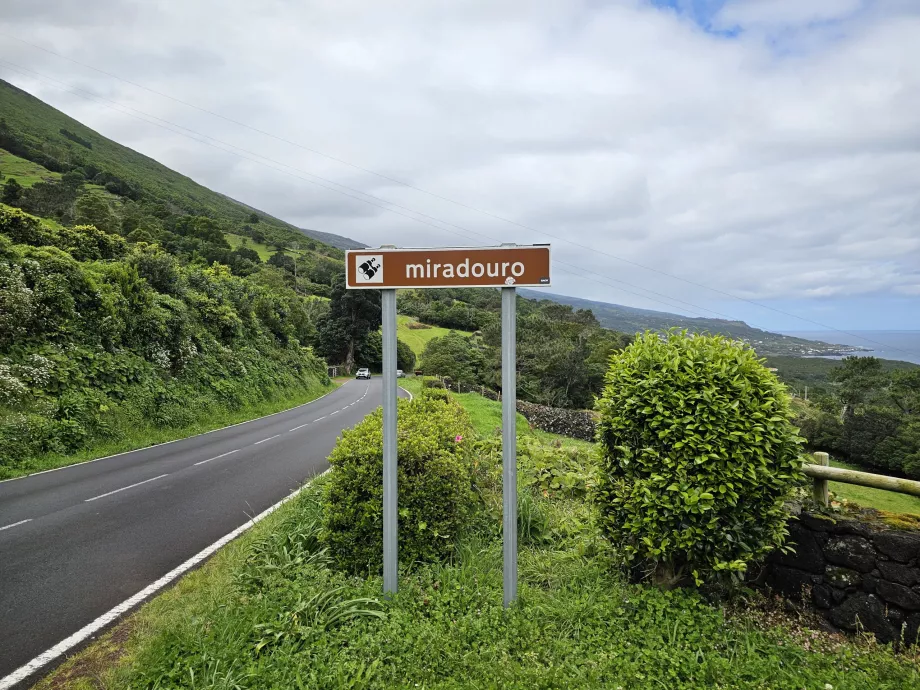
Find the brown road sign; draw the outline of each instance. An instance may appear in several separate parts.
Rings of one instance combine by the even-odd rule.
[[[349,250],[346,254],[346,288],[351,289],[437,288],[458,287],[533,287],[550,285],[550,247],[546,245],[527,246],[409,249],[377,249]]]

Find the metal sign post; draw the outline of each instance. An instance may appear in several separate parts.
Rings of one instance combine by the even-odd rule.
[[[517,598],[517,550],[518,546],[517,531],[517,479],[516,456],[516,290],[512,287],[502,288],[502,414],[503,500],[503,599],[505,607],[510,606]]]
[[[397,465],[397,348],[396,289],[383,289],[381,293],[382,312],[383,376],[383,560],[384,593],[396,593],[398,586],[398,564]]]
[[[505,607],[510,606],[517,598],[517,485],[516,450],[516,287],[550,286],[550,247],[546,245],[524,246],[504,245],[500,247],[481,247],[418,249],[400,249],[389,247],[346,251],[346,289],[381,289],[383,358],[383,555],[384,593],[395,593],[398,587],[397,492],[397,351],[396,288],[502,287],[502,398],[503,462],[503,596]]]

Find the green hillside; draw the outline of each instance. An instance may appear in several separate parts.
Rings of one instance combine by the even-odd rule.
[[[54,178],[60,178],[60,174],[78,168],[82,170],[88,180],[98,182],[112,191],[135,201],[154,199],[165,205],[174,207],[188,214],[211,217],[239,227],[249,224],[253,209],[207,188],[147,157],[107,138],[5,81],[0,80],[0,116],[6,125],[0,128],[0,148],[46,168]],[[296,227],[258,211],[262,231],[270,238],[290,241],[305,240],[303,235]],[[7,177],[16,175],[16,169],[7,170],[7,161],[0,158],[0,171]],[[26,181],[45,174],[32,171]]]
[[[441,337],[451,332],[451,329],[420,323],[416,318],[400,314],[397,318],[397,337],[411,348],[416,355],[420,356],[428,342],[434,338]],[[468,331],[455,331],[467,337],[472,333]]]
[[[38,182],[48,182],[61,180],[61,173],[52,172],[40,165],[14,155],[0,148],[0,173],[6,178],[15,178],[19,184],[28,189]]]
[[[328,389],[329,382],[318,341],[321,329],[336,322],[329,298],[343,273],[343,252],[301,233],[297,228],[212,191],[142,155],[108,139],[9,84],[0,81],[0,479],[176,438],[305,402]],[[323,342],[340,348],[343,339],[363,337],[336,329]]]

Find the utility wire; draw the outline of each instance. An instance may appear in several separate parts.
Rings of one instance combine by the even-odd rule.
[[[392,212],[441,231],[475,242],[479,241],[468,233],[472,233],[492,242],[499,242],[494,238],[420,213],[420,215],[438,222],[442,222],[463,232],[448,229],[437,224],[393,209],[301,176],[289,170],[303,172],[307,175],[314,175],[254,153],[255,159],[243,154],[246,150],[214,138],[175,124],[131,107],[68,85],[61,81],[0,58],[0,64],[21,74],[47,84],[53,88],[71,93],[86,100],[98,102],[106,108],[172,132],[219,150],[326,189],[372,205],[383,210]],[[564,265],[583,272],[594,273],[606,280],[602,281],[572,270],[560,269],[567,273],[589,280],[603,286],[608,287],[663,305],[672,309],[682,310],[702,318],[706,317],[697,310],[712,311],[703,307],[658,293],[646,289],[621,280],[612,279],[579,266],[556,260],[555,263]],[[672,301],[667,302],[614,285],[609,280],[657,295]],[[331,183],[350,189],[337,183]]]
[[[907,354],[918,355],[808,318],[686,278],[602,250],[528,225],[475,206],[445,196],[391,176],[351,162],[202,107],[74,59],[50,49],[4,32],[0,32],[4,36],[77,65],[123,82],[198,111],[295,147],[434,198],[544,236],[549,237],[634,266],[673,279],[792,318],[826,329]]]
[[[493,242],[500,242],[495,238],[375,196],[329,179],[274,160],[248,150],[195,131],[137,109],[85,91],[76,87],[72,87],[57,79],[5,59],[0,59],[6,66],[27,76],[23,71],[32,73],[40,81],[50,80],[62,86],[53,86],[88,100],[105,101],[115,106],[105,106],[116,111],[152,124],[239,157],[265,166],[334,192],[338,193],[449,233],[472,240],[468,233],[474,234]],[[389,180],[404,186],[520,227],[636,266],[699,287],[789,316],[887,349],[919,357],[917,353],[905,350],[821,323],[817,321],[781,310],[698,283],[665,272],[562,237],[557,236],[517,222],[427,191],[409,184],[327,155],[304,146],[207,110],[115,75],[77,61],[50,50],[10,36],[21,42],[69,61],[208,114],[314,153]],[[732,320],[738,319],[722,313],[623,281],[611,278],[579,266],[566,264],[579,270],[601,276],[607,280],[612,280],[688,306],[696,310],[702,310]],[[617,288],[624,292],[680,310],[688,311],[687,307],[676,307],[647,296]],[[276,166],[281,166],[316,179],[307,179]],[[611,287],[617,287],[583,275],[581,277]],[[462,232],[454,232],[441,225],[453,227]],[[135,115],[123,109],[125,108],[139,114]],[[320,180],[328,184],[323,184],[314,180]],[[402,209],[405,213],[394,209]],[[3,31],[0,35],[7,36]],[[152,118],[155,122],[145,118]]]
[[[55,78],[0,58],[0,63],[8,68],[60,90],[71,93],[86,100],[95,101],[112,110],[220,150],[307,182],[405,217],[436,229],[475,242],[479,241],[470,235],[471,233],[492,242],[499,242],[496,238],[415,211],[406,207],[398,206],[412,213],[418,213],[422,218],[397,211],[383,205],[389,202],[327,179],[246,150],[218,139],[197,132],[137,109],[69,85]],[[555,260],[556,263],[568,266],[579,271],[590,273],[604,278],[604,282],[583,274],[575,274],[571,270],[563,271],[671,308],[690,312],[694,315],[705,318],[699,311],[708,311],[714,314],[722,315],[704,307],[668,296],[621,280],[613,279],[577,265]],[[298,172],[355,192],[373,200],[365,199],[301,176]],[[613,285],[612,281],[671,300],[667,302]],[[451,230],[436,223],[443,223],[461,232]],[[721,315],[733,320],[731,316]],[[436,222],[429,222],[426,218]]]

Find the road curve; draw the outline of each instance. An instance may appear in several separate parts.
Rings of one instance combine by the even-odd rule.
[[[295,490],[306,480],[328,468],[327,457],[342,430],[352,426],[381,404],[382,379],[351,381],[318,400],[290,410],[198,436],[6,482],[0,482],[0,680],[128,598]]]

